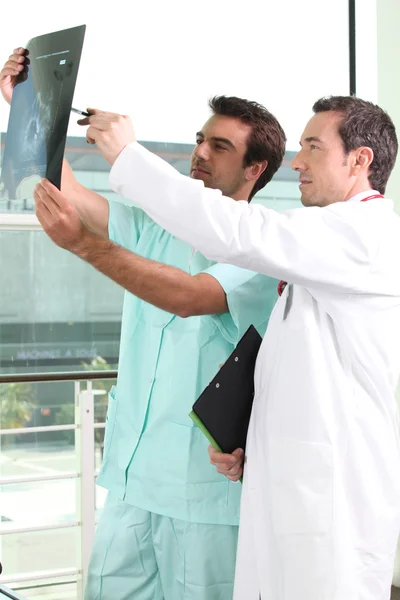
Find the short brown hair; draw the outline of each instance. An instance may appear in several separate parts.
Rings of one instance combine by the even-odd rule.
[[[338,131],[343,143],[345,153],[348,154],[352,150],[365,146],[373,149],[374,157],[369,170],[369,181],[372,188],[384,194],[389,177],[395,164],[398,148],[398,142],[394,125],[388,114],[380,107],[372,103],[353,96],[332,96],[319,99],[313,106],[314,113],[334,111],[343,116],[339,124]]]
[[[252,127],[247,144],[247,150],[244,157],[244,166],[246,167],[256,162],[267,161],[267,167],[255,183],[250,195],[249,200],[270,181],[282,163],[285,152],[286,136],[278,121],[265,107],[258,103],[237,97],[215,96],[209,100],[209,106],[215,115],[227,116],[236,118]]]

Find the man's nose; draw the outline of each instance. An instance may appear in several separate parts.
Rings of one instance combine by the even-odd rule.
[[[302,150],[300,150],[293,159],[291,163],[291,168],[296,171],[305,171],[307,168],[302,155]]]
[[[204,161],[208,160],[210,152],[209,151],[209,147],[207,143],[206,142],[202,142],[196,146],[193,153],[195,157]]]

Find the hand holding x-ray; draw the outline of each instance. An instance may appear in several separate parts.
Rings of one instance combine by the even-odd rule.
[[[131,119],[128,116],[115,113],[107,112],[96,109],[88,108],[89,116],[79,120],[77,124],[84,125],[89,125],[86,135],[87,142],[91,144],[96,144],[102,154],[109,164],[113,165],[115,161],[124,148],[130,143],[136,141],[136,137]]]
[[[28,57],[29,52],[26,48],[19,47],[14,50],[0,72],[0,89],[3,97],[9,105],[11,104],[13,91],[14,87],[19,83],[27,80],[30,61]]]
[[[0,73],[0,90],[5,100],[11,104],[10,114],[5,144],[0,183],[0,200],[15,201],[32,198],[34,186],[44,177],[50,180],[56,187],[60,188],[62,164],[68,125],[85,30],[85,25],[45,35],[31,39],[26,49],[21,47],[14,50]]]

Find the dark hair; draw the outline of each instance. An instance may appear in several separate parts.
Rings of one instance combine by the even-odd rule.
[[[383,194],[386,188],[387,182],[395,163],[398,149],[398,143],[394,124],[386,112],[378,106],[372,103],[353,96],[332,96],[319,99],[313,106],[314,113],[334,111],[343,116],[338,128],[338,132],[343,142],[346,155],[352,150],[365,146],[373,149],[374,157],[369,169],[369,180],[371,187]]]
[[[216,96],[209,100],[209,106],[215,115],[234,117],[251,126],[251,132],[247,141],[247,149],[244,158],[244,167],[249,166],[255,162],[268,161],[267,167],[255,183],[250,195],[249,200],[270,181],[282,163],[285,151],[286,136],[277,119],[263,106],[255,102],[236,97]]]

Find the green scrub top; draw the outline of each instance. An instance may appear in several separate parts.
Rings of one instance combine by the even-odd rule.
[[[230,482],[210,464],[207,450],[208,441],[188,416],[194,402],[215,375],[251,323],[264,335],[270,314],[277,298],[277,280],[229,265],[215,264],[158,226],[141,209],[110,201],[109,236],[116,243],[144,257],[173,266],[193,275],[204,272],[216,278],[226,293],[230,313],[182,318],[155,307],[126,292],[123,311],[117,386],[110,392],[105,436],[103,465],[97,482],[132,505],[161,515],[193,522],[238,525],[241,484]]]

